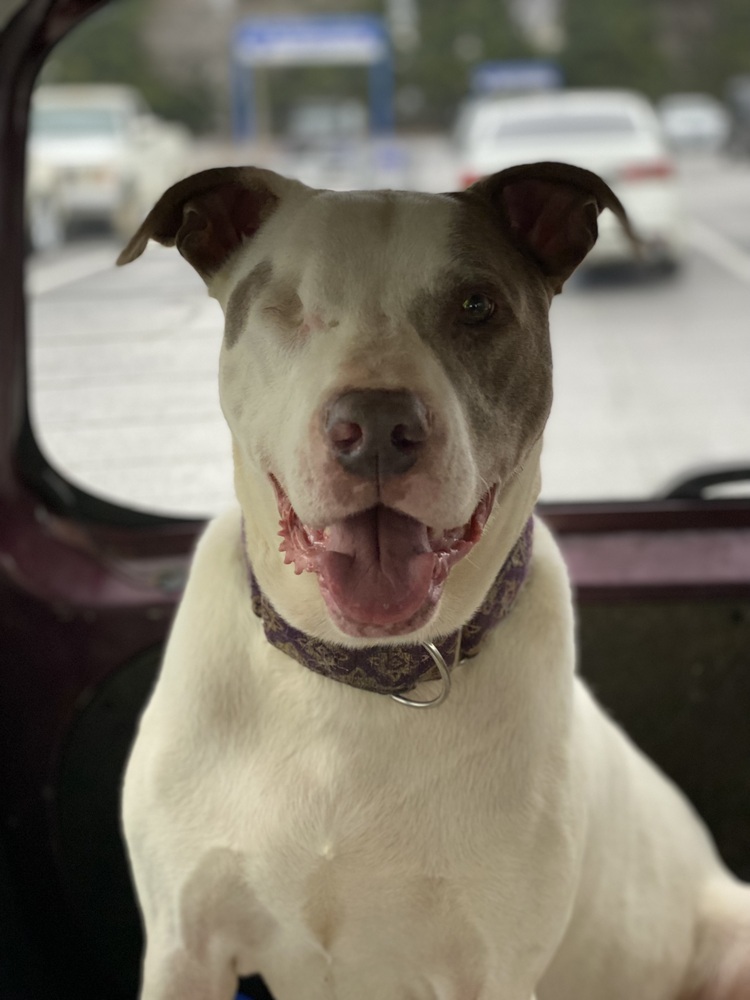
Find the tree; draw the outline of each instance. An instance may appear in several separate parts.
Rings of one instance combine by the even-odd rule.
[[[655,96],[662,91],[666,74],[666,63],[663,50],[659,42],[658,19],[658,5],[652,0],[608,0],[604,3],[593,5],[590,0],[566,0],[564,15],[565,44],[561,59],[567,82],[572,86],[622,87],[635,88]]]
[[[213,96],[199,76],[187,84],[170,81],[158,72],[144,42],[144,22],[148,15],[148,0],[120,0],[110,3],[89,18],[57,46],[45,67],[42,78],[42,83],[119,83],[132,85],[139,89],[150,106],[157,114],[183,122],[197,132],[211,126],[214,112]]]
[[[470,72],[473,65],[481,61],[526,57],[531,51],[510,16],[503,0],[425,0],[420,5],[420,28],[421,42],[416,51],[397,57],[397,75],[400,84],[419,88],[424,96],[424,119],[432,124],[445,125],[451,120],[457,104],[468,93]]]
[[[715,34],[712,47],[714,56],[711,68],[711,83],[718,92],[722,92],[726,81],[730,76],[750,73],[750,4],[745,0],[719,0],[715,16]]]

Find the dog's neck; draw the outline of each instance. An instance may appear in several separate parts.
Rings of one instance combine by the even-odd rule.
[[[351,648],[317,639],[295,628],[284,620],[258,585],[247,557],[247,548],[243,541],[253,612],[262,620],[266,638],[271,644],[316,673],[364,690],[385,695],[402,694],[413,689],[418,683],[436,678],[435,661],[422,644],[385,645]],[[446,663],[452,663],[473,657],[478,653],[485,635],[509,615],[527,575],[531,557],[534,519],[530,517],[479,608],[468,622],[458,631],[434,643]]]

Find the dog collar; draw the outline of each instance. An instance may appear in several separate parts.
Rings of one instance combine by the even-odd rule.
[[[265,635],[269,643],[316,673],[363,690],[394,697],[403,703],[419,707],[435,706],[444,700],[450,687],[449,663],[454,666],[476,655],[486,634],[508,616],[527,576],[532,550],[533,518],[529,518],[522,532],[476,613],[460,630],[434,643],[371,646],[359,648],[345,647],[309,636],[286,622],[258,586],[250,564],[243,532],[243,548],[254,614],[262,620]],[[403,694],[413,689],[419,682],[443,678],[444,689],[436,699],[424,702],[404,698]]]

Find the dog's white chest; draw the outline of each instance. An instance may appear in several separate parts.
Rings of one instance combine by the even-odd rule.
[[[143,910],[151,916],[149,953],[156,955],[187,949],[191,955],[214,955],[242,974],[261,970],[276,997],[446,1000],[491,996],[528,1000],[564,925],[569,908],[577,854],[564,733],[571,680],[567,672],[550,673],[546,665],[547,638],[537,630],[519,646],[515,636],[527,635],[525,601],[502,627],[503,647],[489,640],[482,656],[457,672],[449,700],[437,709],[421,712],[317,676],[266,644],[260,622],[249,612],[234,619],[232,630],[214,631],[215,617],[193,602],[189,592],[180,611],[160,681],[143,722],[125,783],[125,822]],[[230,599],[238,603],[247,586],[237,565]],[[230,598],[214,590],[217,605]],[[530,684],[540,674],[545,684]]]
[[[487,978],[493,956],[488,953],[479,915],[472,912],[470,884],[463,885],[454,873],[439,876],[398,838],[390,836],[390,843],[369,841],[361,836],[338,838],[334,830],[315,852],[297,844],[281,854],[298,861],[285,869],[278,864],[278,855],[269,851],[265,882],[276,929],[258,958],[269,983],[280,995],[331,996],[353,997],[402,996],[408,986],[414,995],[455,1000],[475,993]]]
[[[184,776],[184,795],[170,781],[179,810],[170,809],[161,864],[169,867],[185,926],[226,938],[226,948],[239,954],[239,971],[261,968],[276,995],[312,998],[404,996],[451,1000],[480,995],[484,983],[518,983],[544,966],[548,922],[563,897],[560,872],[569,871],[567,844],[559,822],[560,810],[550,808],[551,789],[540,789],[539,812],[528,809],[528,779],[509,781],[508,767],[519,767],[512,748],[503,749],[502,712],[472,713],[473,727],[462,717],[460,683],[454,701],[429,716],[376,696],[333,688],[335,699],[367,699],[364,712],[340,705],[311,714],[289,689],[267,692],[244,736],[224,730],[222,747],[216,746]],[[287,723],[281,730],[273,719],[282,702]],[[528,856],[544,844],[543,861],[529,865]],[[487,754],[487,737],[494,727],[494,752]],[[528,878],[537,884],[529,905]]]

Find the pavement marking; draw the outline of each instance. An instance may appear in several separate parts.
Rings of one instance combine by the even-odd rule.
[[[735,242],[714,229],[692,218],[688,227],[687,238],[693,247],[707,256],[745,283],[750,284],[750,254]]]

